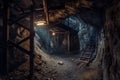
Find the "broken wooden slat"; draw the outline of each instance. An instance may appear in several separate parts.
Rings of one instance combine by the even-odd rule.
[[[30,55],[29,51],[23,48],[9,40],[8,43],[12,45],[12,46],[17,48],[23,52],[29,55]]]
[[[30,38],[30,36],[27,37],[16,44],[18,45],[24,42]]]

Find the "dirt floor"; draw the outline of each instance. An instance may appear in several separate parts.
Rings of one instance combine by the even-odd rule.
[[[77,63],[79,63],[79,55],[81,54],[72,55],[66,54],[68,53],[64,54],[61,54],[61,57],[59,54],[59,56],[54,54],[50,54],[46,53],[39,49],[38,50],[37,48],[36,53],[34,61],[34,73],[33,80],[101,80],[101,73],[100,69],[92,68],[92,67],[83,65],[81,66],[82,65]],[[5,79],[1,79],[4,80],[29,80],[29,76],[28,78],[29,72],[29,60],[23,64],[13,71],[14,72],[9,73],[7,78]],[[26,57],[29,59],[27,55]]]

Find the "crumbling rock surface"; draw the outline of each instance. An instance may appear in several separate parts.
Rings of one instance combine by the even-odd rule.
[[[41,56],[40,55],[36,55],[34,61],[34,71],[33,80],[56,80],[56,77],[54,76],[58,75],[55,73],[58,73],[54,70],[48,67],[47,68],[47,63],[45,61],[41,60]],[[21,65],[16,69],[12,72],[8,74],[7,80],[9,79],[10,80],[29,80],[29,60],[28,61]],[[27,56],[25,57],[29,59],[29,57],[30,56]]]
[[[106,42],[105,47],[105,52],[103,65],[104,73],[104,80],[119,80],[120,78],[120,63],[119,65],[120,59],[120,1],[116,4],[115,4],[110,8],[106,11],[106,26],[105,24],[106,28],[105,26],[106,32],[105,30],[106,34],[105,32],[106,39],[105,44]]]

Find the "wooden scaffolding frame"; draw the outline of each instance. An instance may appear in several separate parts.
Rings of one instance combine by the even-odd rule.
[[[2,64],[2,72],[0,72],[4,75],[6,75],[8,71],[7,64],[7,58],[8,50],[8,46],[11,45],[16,48],[25,53],[28,55],[29,55],[29,63],[30,67],[29,72],[29,76],[30,80],[32,80],[34,69],[34,35],[35,37],[34,27],[33,22],[34,24],[34,16],[33,18],[34,13],[33,12],[35,11],[34,6],[34,0],[32,0],[33,4],[30,9],[30,12],[26,14],[26,13],[23,14],[13,21],[10,21],[9,18],[10,14],[10,10],[9,8],[10,6],[8,4],[8,0],[3,0],[3,9],[4,7],[3,11],[4,9],[3,14],[3,32],[4,36],[3,38],[4,42],[3,49],[3,53],[1,53],[3,61],[1,64]],[[9,26],[13,26],[11,25],[16,24],[29,31],[30,35],[31,36],[29,36],[17,43],[15,43],[9,40]],[[30,25],[30,28],[27,28],[27,27],[23,25],[18,23],[19,20],[20,22],[20,20],[25,18],[26,16],[30,15],[30,23],[29,21]],[[46,23],[49,24],[49,18],[48,13],[46,0],[42,0],[43,2],[43,7],[42,11],[45,13],[46,19]],[[30,46],[29,45],[30,49],[31,50],[27,50],[20,46],[20,44],[28,40],[29,40],[30,40],[30,44],[29,42]]]

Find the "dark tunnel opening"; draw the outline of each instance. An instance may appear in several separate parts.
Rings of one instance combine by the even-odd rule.
[[[94,59],[97,53],[95,52],[97,48],[98,44],[98,38],[100,33],[99,30],[100,32],[102,29],[102,27],[101,28],[101,30],[100,29],[97,25],[99,23],[100,25],[100,17],[98,16],[94,16],[89,18],[89,20],[87,19],[88,21],[92,21],[90,23],[95,19],[98,20],[98,22],[94,22],[95,25],[90,24],[85,22],[81,17],[80,14],[76,14],[74,15],[73,15],[63,20],[62,22],[55,25],[54,26],[54,27],[37,26],[35,27],[36,37],[35,36],[36,41],[35,44],[36,42],[36,47],[37,47],[51,54],[53,54],[59,56],[64,56],[64,54],[67,58],[67,55],[74,55],[79,54],[79,56],[82,52],[86,52],[84,50],[88,49],[89,52],[92,48],[93,49],[92,56],[93,56],[92,61],[93,59],[93,57]],[[91,14],[91,12],[95,14],[94,12],[90,11]],[[101,26],[104,26],[103,25],[101,22]],[[93,14],[88,15],[90,16]],[[95,18],[93,19],[91,18]]]

